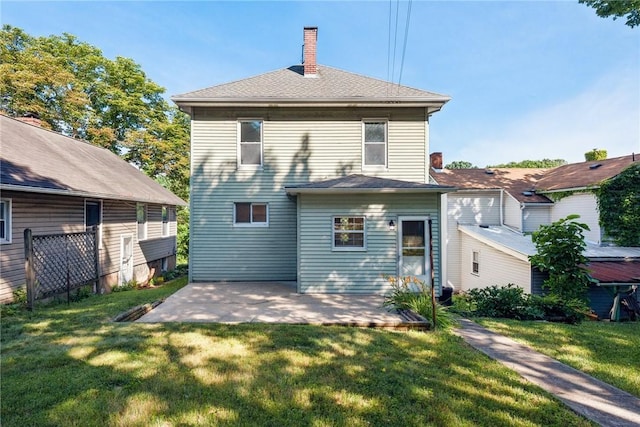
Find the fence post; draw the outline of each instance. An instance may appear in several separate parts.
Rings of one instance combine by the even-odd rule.
[[[32,233],[31,229],[25,229],[24,234],[25,267],[25,275],[27,291],[27,305],[30,310],[33,310],[35,298],[35,272],[33,262],[33,248]]]
[[[100,285],[100,265],[99,258],[100,254],[99,239],[99,231],[98,226],[92,226],[94,238],[94,255],[95,275],[96,281],[95,279],[94,293],[97,294],[99,293]]]

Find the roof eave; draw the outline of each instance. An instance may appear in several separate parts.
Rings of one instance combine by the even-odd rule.
[[[0,184],[0,190],[41,194],[47,194],[91,198],[95,199],[116,200],[170,205],[181,206],[187,206],[187,203],[180,199],[176,200],[160,199],[154,199],[131,196],[126,196],[103,193],[96,193],[79,190],[69,189],[55,189],[38,187],[14,185],[10,184]]]
[[[417,107],[433,109],[434,112],[442,108],[443,105],[451,99],[447,97],[437,98],[427,98],[429,99],[411,97],[403,98],[363,98],[359,97],[345,98],[301,98],[297,99],[285,98],[262,98],[258,97],[238,98],[204,98],[172,97],[171,100],[181,107],[378,107],[382,106],[389,107]]]
[[[290,195],[307,194],[360,194],[383,193],[387,194],[420,193],[437,193],[435,194],[447,193],[456,191],[455,187],[429,188],[305,188],[285,187],[285,191]]]

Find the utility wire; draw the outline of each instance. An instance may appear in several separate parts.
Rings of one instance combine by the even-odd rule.
[[[393,53],[392,74],[392,83],[395,78],[395,69],[396,56],[397,36],[398,30],[399,8],[399,1],[401,0],[396,0],[395,30],[394,41]]]
[[[410,20],[412,3],[412,0],[408,1],[405,29],[405,33],[403,49],[401,61],[399,77],[398,82],[398,92],[401,82],[406,51],[408,37]]]
[[[388,34],[388,38],[387,61],[387,76],[386,80],[389,81],[390,77],[391,59],[391,37],[392,15],[392,0],[389,0],[389,11]]]

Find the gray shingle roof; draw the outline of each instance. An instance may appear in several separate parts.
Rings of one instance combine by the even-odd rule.
[[[106,149],[4,116],[0,115],[0,188],[7,190],[60,194],[85,197],[133,201],[173,205],[185,205],[185,202],[137,169]]]
[[[448,96],[399,85],[325,66],[318,66],[317,74],[313,77],[305,77],[302,72],[302,66],[293,66],[252,77],[183,94],[173,96],[172,100],[179,105],[189,105],[196,103],[217,102],[221,103],[230,102],[305,102],[309,103],[332,102],[421,103],[440,106],[449,100]]]
[[[290,194],[307,193],[341,193],[348,192],[352,193],[365,192],[432,192],[441,193],[455,191],[455,187],[444,186],[391,179],[367,176],[358,174],[354,174],[346,176],[327,180],[308,183],[299,185],[285,186],[285,190]]]

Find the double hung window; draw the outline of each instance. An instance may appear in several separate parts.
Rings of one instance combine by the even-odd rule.
[[[383,168],[387,166],[387,122],[383,121],[365,121],[363,124],[363,168]]]
[[[239,133],[238,164],[243,167],[261,167],[263,164],[262,130],[263,122],[260,120],[243,120],[238,123]]]
[[[0,199],[0,243],[11,243],[11,199]]]
[[[138,203],[136,207],[137,232],[137,241],[145,240],[147,237],[147,208],[146,204]]]

